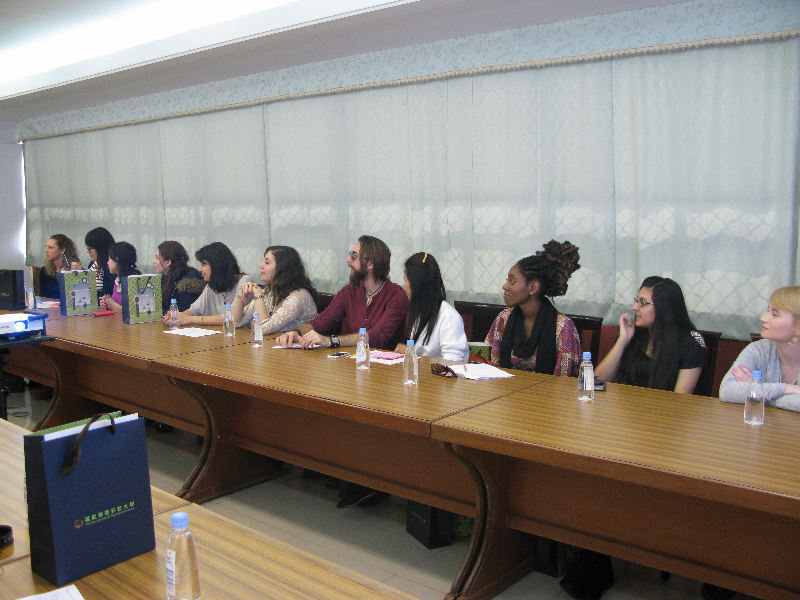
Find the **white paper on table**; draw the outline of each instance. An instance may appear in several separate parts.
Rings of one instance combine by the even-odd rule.
[[[181,335],[189,337],[201,337],[223,333],[220,331],[210,330],[202,328],[190,327],[166,330],[163,332],[169,334]]]
[[[20,600],[85,600],[84,598],[74,584],[69,586],[52,591],[19,599]]]
[[[474,364],[455,365],[450,365],[454,372],[459,376],[467,379],[478,380],[500,378],[514,377],[514,375],[491,365],[483,363],[479,364]]]
[[[278,345],[274,346],[273,345],[273,349],[302,349],[302,347],[300,343],[296,342],[289,346],[286,347]],[[313,349],[322,347],[320,346],[322,345],[317,344],[312,346],[308,349]]]

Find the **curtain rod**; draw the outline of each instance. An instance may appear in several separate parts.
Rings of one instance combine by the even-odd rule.
[[[459,70],[387,81],[376,82],[287,94],[242,102],[173,113],[132,120],[92,126],[62,132],[18,138],[23,142],[47,139],[114,128],[148,123],[178,118],[246,108],[280,102],[409,85],[496,73],[538,69],[632,57],[679,52],[716,47],[732,46],[783,41],[794,38],[800,37],[800,29],[795,29],[777,32],[720,38],[610,51],[584,55],[524,62],[511,64]]]

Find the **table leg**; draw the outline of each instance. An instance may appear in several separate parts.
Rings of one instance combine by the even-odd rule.
[[[483,600],[492,597],[530,571],[534,567],[536,544],[535,536],[508,528],[505,522],[508,506],[507,483],[500,474],[507,473],[508,469],[503,464],[507,459],[502,456],[447,443],[442,443],[443,447],[461,460],[472,477],[477,498],[475,527],[467,555],[448,595],[445,600]]]
[[[177,494],[180,497],[197,503],[282,475],[281,463],[275,459],[242,449],[233,444],[229,416],[231,411],[236,409],[235,404],[226,391],[207,386],[168,377],[170,383],[195,399],[204,411],[206,424],[203,439],[203,447],[197,465]]]

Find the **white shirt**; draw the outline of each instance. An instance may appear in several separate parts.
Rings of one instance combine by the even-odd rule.
[[[423,336],[418,340],[415,346],[417,356],[426,356],[464,362],[468,361],[469,351],[468,344],[461,315],[444,300],[441,305],[438,317],[432,333],[428,342],[423,344]],[[412,338],[415,334],[416,325],[412,331]]]

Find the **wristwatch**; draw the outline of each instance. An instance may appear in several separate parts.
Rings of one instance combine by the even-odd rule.
[[[336,348],[340,347],[340,341],[338,336],[336,335],[333,335],[329,336],[331,342],[331,346],[332,348]]]

